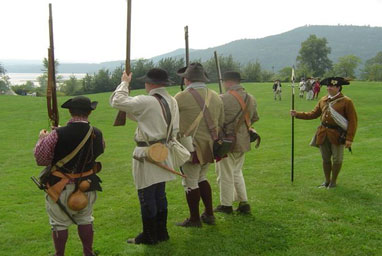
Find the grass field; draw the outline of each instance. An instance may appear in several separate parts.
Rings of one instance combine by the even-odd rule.
[[[354,82],[344,89],[344,93],[353,99],[358,113],[359,126],[353,147],[353,154],[345,152],[343,168],[338,180],[339,186],[331,191],[316,188],[323,180],[320,153],[316,148],[307,146],[320,120],[305,121],[295,120],[296,141],[295,156],[295,183],[290,183],[290,161],[291,147],[290,88],[284,83],[282,101],[274,101],[270,83],[265,84],[244,84],[248,91],[257,98],[260,120],[255,127],[262,136],[262,143],[259,149],[255,149],[247,154],[244,170],[249,199],[254,213],[250,216],[217,214],[217,226],[205,226],[201,229],[184,229],[173,225],[189,215],[180,178],[167,184],[169,211],[168,227],[171,239],[156,246],[128,245],[124,241],[141,231],[139,204],[131,173],[131,158],[135,123],[129,121],[125,127],[113,127],[112,123],[117,112],[108,105],[109,93],[90,95],[91,99],[99,101],[97,109],[90,117],[92,124],[102,130],[107,144],[106,150],[100,159],[103,164],[102,178],[104,192],[100,193],[95,208],[95,232],[94,249],[102,255],[300,255],[382,255],[382,178],[381,174],[382,83]],[[40,129],[48,128],[45,98],[6,96],[0,96],[0,256],[48,255],[54,252],[48,218],[45,209],[43,192],[39,191],[30,179],[30,175],[37,175],[42,168],[36,166],[33,156],[33,149]],[[76,228],[72,225],[66,251],[68,255],[83,255]],[[214,168],[212,165],[208,176],[212,186],[215,207],[219,202],[219,195]],[[312,109],[317,102],[302,100],[296,97],[296,109],[306,111]],[[65,110],[60,109],[60,124],[64,125],[70,116]],[[174,95],[179,87],[174,87],[169,89]],[[63,103],[68,97],[61,97],[59,103]],[[321,96],[326,93],[324,86]],[[216,89],[217,85],[208,85]]]

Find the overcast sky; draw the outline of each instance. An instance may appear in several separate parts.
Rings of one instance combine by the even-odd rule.
[[[382,0],[322,0],[318,1],[304,0],[197,0],[132,0],[132,41],[131,58],[148,58],[184,47],[184,26],[189,25],[189,38],[190,48],[203,49],[228,43],[235,40],[246,38],[260,38],[288,31],[297,27],[307,25],[359,25],[382,26],[381,12],[382,8]],[[48,2],[53,4],[55,55],[60,62],[98,62],[125,59],[126,0],[0,0],[0,59],[23,59],[40,60],[47,56],[48,40]]]

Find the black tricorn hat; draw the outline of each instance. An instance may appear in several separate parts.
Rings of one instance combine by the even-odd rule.
[[[177,73],[178,76],[186,78],[191,81],[196,82],[208,82],[209,80],[208,76],[204,70],[202,64],[196,62],[194,63],[190,63],[188,67],[184,67],[178,70]]]
[[[90,111],[95,110],[98,103],[99,102],[95,101],[91,102],[91,101],[88,97],[82,96],[77,96],[75,97],[70,99],[61,105],[62,108],[73,109],[89,110]]]
[[[322,85],[339,86],[345,85],[349,85],[351,83],[348,80],[342,77],[329,77],[324,79],[319,83]]]
[[[173,81],[169,80],[167,72],[165,70],[158,68],[155,68],[151,69],[143,76],[136,79],[144,82],[147,83],[149,83],[159,85],[168,85]]]
[[[235,71],[228,71],[224,73],[223,74],[222,78],[223,82],[224,80],[241,81],[245,79],[242,79],[240,73]]]

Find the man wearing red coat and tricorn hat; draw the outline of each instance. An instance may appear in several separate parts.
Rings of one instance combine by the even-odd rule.
[[[321,123],[311,143],[312,146],[319,146],[323,161],[323,169],[325,176],[325,182],[318,187],[329,188],[327,189],[336,187],[337,178],[342,166],[344,148],[348,148],[351,152],[351,146],[356,132],[357,124],[357,116],[353,102],[349,97],[342,95],[342,85],[350,85],[349,81],[341,77],[329,77],[320,82],[321,85],[326,85],[327,87],[328,94],[322,98],[311,112],[298,112],[294,110],[291,110],[291,116],[294,116],[299,119],[315,119],[320,117]]]

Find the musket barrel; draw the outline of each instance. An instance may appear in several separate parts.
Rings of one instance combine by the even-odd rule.
[[[126,52],[125,67],[125,71],[128,75],[131,71],[130,57],[131,47],[131,0],[127,0],[127,18],[126,39]],[[124,126],[126,122],[126,112],[120,111],[118,111],[118,113],[116,117],[113,125],[116,126]],[[129,85],[129,92],[130,90],[130,83]]]
[[[129,74],[131,70],[130,61],[131,34],[131,0],[127,0],[127,31],[126,36],[126,51],[125,70],[128,75]]]
[[[189,41],[188,30],[188,26],[186,26],[184,27],[185,37],[185,51],[186,63],[187,68],[189,64]]]
[[[48,61],[48,74],[47,95],[47,99],[48,115],[50,119],[53,126],[57,127],[59,124],[59,119],[57,103],[56,86],[56,78],[54,50],[53,29],[52,4],[49,4],[49,38]]]
[[[217,51],[214,51],[215,63],[216,63],[217,71],[218,80],[219,90],[220,94],[222,94],[222,81],[221,72],[219,60],[217,53]]]

